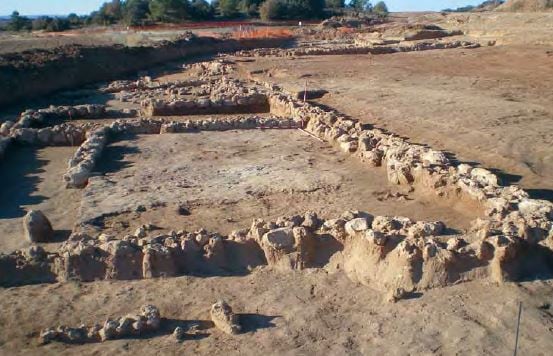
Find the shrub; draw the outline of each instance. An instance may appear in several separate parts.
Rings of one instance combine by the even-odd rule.
[[[49,32],[59,32],[67,30],[71,28],[71,23],[68,18],[53,18],[46,16],[42,16],[32,21],[32,30],[43,30]]]
[[[380,16],[387,16],[389,12],[387,6],[384,1],[379,1],[379,2],[375,4],[372,10],[375,13]]]
[[[266,21],[271,20],[282,19],[286,17],[287,11],[287,5],[285,0],[266,0],[261,6],[259,10],[260,15],[261,19]]]
[[[370,1],[371,0],[351,0],[349,4],[350,7],[358,11],[372,11],[372,5]]]

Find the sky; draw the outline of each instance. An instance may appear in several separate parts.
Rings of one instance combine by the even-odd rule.
[[[41,15],[45,14],[52,15],[63,15],[71,13],[83,14],[87,14],[97,9],[105,0],[0,0],[0,16],[10,15],[15,10],[19,11],[22,15]],[[447,8],[455,8],[468,5],[476,5],[484,0],[477,1],[471,0],[387,0],[386,3],[391,11],[427,11],[431,10],[438,11]]]

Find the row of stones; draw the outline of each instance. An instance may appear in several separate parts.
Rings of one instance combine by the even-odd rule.
[[[97,323],[91,326],[82,325],[78,327],[59,326],[54,328],[43,329],[39,335],[39,343],[43,345],[55,341],[59,342],[80,344],[132,337],[142,336],[159,331],[163,327],[162,323],[166,321],[161,316],[159,309],[153,305],[143,305],[138,313],[128,314],[118,318],[108,318],[103,324]],[[230,305],[225,300],[219,300],[210,307],[210,313],[212,324],[227,334],[238,334],[242,329],[238,315],[234,313]],[[186,339],[202,333],[200,324],[194,322],[188,324],[186,329],[182,326],[177,326],[174,330],[172,336],[178,341],[182,341]]]
[[[103,341],[143,335],[154,332],[160,329],[161,319],[159,309],[152,305],[143,305],[139,313],[131,314],[115,319],[109,318],[101,325],[97,323],[89,327],[82,325],[78,327],[73,327],[61,326],[54,328],[48,328],[41,331],[39,337],[39,344],[47,344],[53,341],[69,343],[82,343]]]
[[[58,120],[87,119],[98,119],[108,117],[126,117],[137,114],[131,110],[122,110],[108,109],[105,105],[97,104],[84,104],[86,105],[68,106],[51,106],[48,108],[36,110],[29,109],[21,113],[19,118],[16,122],[8,121],[4,122],[0,127],[0,136],[9,136],[19,129],[34,127],[47,126],[49,121]]]
[[[51,127],[46,127],[41,129],[29,128],[23,128],[14,130],[9,136],[0,136],[0,159],[7,155],[8,148],[14,143],[21,145],[42,146],[71,146],[80,145],[85,139],[86,132],[96,125],[90,124],[83,124],[79,125],[69,124],[62,124]]]
[[[65,125],[65,124],[50,126],[49,122],[56,120],[89,119],[98,119],[108,117],[133,117],[137,114],[136,110],[121,110],[107,109],[105,105],[93,104],[69,106],[54,106],[44,109],[24,111],[16,122],[6,121],[0,125],[0,159],[4,156],[10,143],[17,143],[27,145],[50,146],[71,146],[80,145],[84,140],[85,132],[89,130],[93,125],[92,124],[76,125]]]
[[[530,199],[527,193],[518,186],[500,186],[496,175],[484,168],[474,168],[466,164],[454,165],[444,153],[421,145],[413,144],[402,138],[375,128],[369,128],[359,122],[332,111],[326,111],[309,103],[303,103],[271,84],[266,84],[273,89],[269,99],[272,113],[290,117],[307,123],[306,130],[319,138],[339,146],[342,150],[356,156],[371,166],[385,165],[389,181],[395,184],[417,184],[441,195],[448,195],[456,197],[463,197],[480,202],[486,209],[485,213],[490,225],[490,233],[514,236],[529,240],[533,243],[543,243],[553,248],[553,204],[547,201]]]
[[[286,50],[278,49],[257,49],[237,52],[237,55],[243,57],[261,57],[268,56],[289,57],[315,55],[338,55],[361,54],[388,54],[402,52],[460,48],[470,49],[480,47],[479,43],[467,41],[460,41],[449,41],[443,42],[439,41],[427,42],[420,42],[408,45],[388,46],[358,45],[360,44],[341,46],[334,46],[329,48],[319,47],[295,48]]]
[[[254,220],[250,228],[234,231],[227,236],[200,230],[193,232],[179,231],[160,234],[151,226],[140,227],[135,233],[121,238],[102,234],[93,238],[84,234],[73,234],[56,253],[48,253],[38,246],[0,256],[0,268],[5,271],[1,285],[11,285],[72,280],[90,281],[106,279],[135,279],[174,276],[186,274],[214,274],[245,273],[258,266],[267,265],[284,270],[327,267],[333,263],[343,268],[352,279],[385,291],[400,288],[408,291],[448,285],[475,278],[493,277],[495,281],[518,278],[515,262],[524,252],[522,241],[508,236],[491,236],[476,230],[462,236],[443,236],[445,225],[440,222],[418,222],[402,217],[374,216],[356,211],[343,213],[339,218],[325,220],[310,212],[267,222],[261,219]]]

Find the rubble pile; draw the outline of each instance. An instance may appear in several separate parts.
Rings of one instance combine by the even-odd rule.
[[[136,104],[140,104],[148,100],[158,98],[181,99],[191,95],[195,95],[196,88],[197,88],[206,83],[206,81],[193,79],[195,80],[186,80],[158,83],[152,83],[147,86],[138,86],[134,81],[117,81],[109,84],[108,87],[102,90],[109,90],[109,92],[115,94],[115,97],[122,102],[127,102]]]
[[[117,93],[123,91],[147,90],[156,89],[163,85],[159,84],[161,83],[153,82],[151,77],[147,76],[142,77],[135,81],[127,80],[119,80],[111,82],[105,86],[101,87],[99,90],[104,93]]]
[[[214,81],[210,81],[200,86],[193,97],[181,97],[173,95],[171,99],[152,99],[141,102],[145,116],[152,116],[185,115],[220,113],[247,113],[268,112],[269,110],[266,93],[256,86],[247,86],[240,80],[223,77],[222,79]]]
[[[228,75],[234,72],[235,70],[232,62],[222,59],[218,59],[218,60],[203,62],[196,63],[183,65],[183,69],[191,71],[199,72],[199,78],[204,79],[214,76],[219,76]]]

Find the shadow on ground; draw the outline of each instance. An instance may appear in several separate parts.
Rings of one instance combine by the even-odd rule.
[[[102,159],[97,164],[95,170],[101,174],[115,173],[131,166],[130,161],[126,160],[126,156],[141,153],[137,146],[130,143],[137,140],[136,136],[129,136],[120,141],[108,145],[104,150],[102,154]]]
[[[272,328],[276,326],[273,322],[274,319],[281,316],[270,316],[259,314],[250,314],[246,313],[244,314],[238,314],[239,320],[242,327],[242,332],[245,333],[254,332],[261,329]]]
[[[38,159],[37,149],[28,147],[18,147],[15,149],[10,150],[10,154],[5,157],[0,163],[0,219],[20,218],[26,214],[25,205],[33,205],[41,203],[47,199],[46,197],[32,194],[37,193],[37,186],[42,180],[37,175],[45,171],[43,168],[49,161]]]

